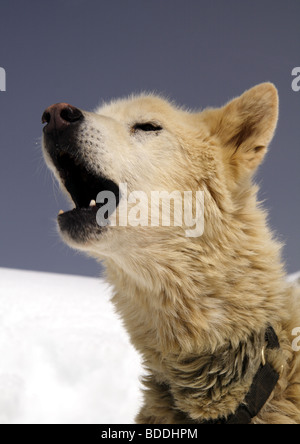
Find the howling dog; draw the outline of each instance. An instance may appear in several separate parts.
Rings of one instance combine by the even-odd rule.
[[[121,317],[135,347],[141,355],[146,372],[144,379],[144,403],[136,419],[136,423],[159,424],[300,424],[300,290],[287,284],[281,258],[281,245],[276,241],[267,224],[267,216],[257,198],[258,189],[254,181],[254,174],[264,158],[274,133],[278,118],[278,94],[273,84],[264,83],[249,90],[220,108],[194,112],[180,108],[161,97],[148,94],[112,101],[91,112],[83,111],[66,103],[53,104],[43,113],[43,150],[46,162],[71,201],[73,209],[58,214],[58,227],[63,240],[71,247],[85,252],[104,263],[107,278],[114,290],[112,301]],[[191,221],[197,226],[191,231]]]

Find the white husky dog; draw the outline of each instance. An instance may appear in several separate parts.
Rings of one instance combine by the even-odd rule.
[[[146,423],[300,423],[300,355],[297,350],[300,328],[300,312],[298,291],[287,286],[280,256],[280,246],[273,238],[266,221],[266,215],[257,201],[257,188],[253,181],[254,174],[264,157],[275,130],[278,116],[278,98],[276,88],[268,83],[253,88],[221,108],[192,113],[179,108],[159,97],[144,95],[112,102],[90,113],[61,102],[52,106],[43,113],[44,130],[43,147],[46,161],[76,208],[60,213],[57,220],[62,237],[72,247],[84,251],[104,263],[108,280],[114,287],[113,301],[135,346],[142,356],[147,373],[145,379],[144,403],[136,422]],[[169,207],[167,217],[157,197],[157,193],[168,198]]]

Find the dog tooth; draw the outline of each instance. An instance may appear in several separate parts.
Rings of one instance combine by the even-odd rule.
[[[95,207],[96,205],[96,201],[95,200],[91,200],[90,205],[90,207]]]
[[[60,210],[58,214],[60,215],[64,214],[64,211],[62,210]]]

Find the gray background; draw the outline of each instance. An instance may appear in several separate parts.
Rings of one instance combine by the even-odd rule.
[[[59,208],[66,208],[66,204],[43,163],[40,147],[41,125],[40,120],[43,110],[52,103],[64,101],[90,111],[103,100],[146,90],[162,92],[179,103],[194,108],[220,105],[257,83],[270,80],[278,86],[281,102],[281,112],[279,126],[268,157],[257,177],[262,187],[260,195],[270,212],[271,225],[286,245],[284,252],[289,273],[300,269],[299,204],[300,177],[299,172],[300,150],[300,94],[291,90],[291,70],[300,64],[300,0],[71,0],[31,1],[0,0],[0,65],[7,70],[7,92],[0,92],[0,203],[0,266],[97,276],[101,267],[93,261],[72,251],[62,244],[56,232],[55,219]]]

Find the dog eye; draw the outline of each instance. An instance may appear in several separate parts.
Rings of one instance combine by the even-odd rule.
[[[151,132],[161,131],[162,129],[162,127],[158,125],[151,123],[137,123],[132,128],[134,132],[137,131]]]

